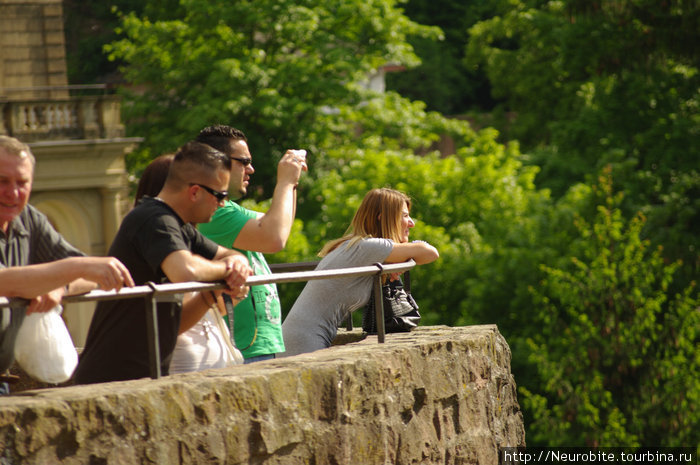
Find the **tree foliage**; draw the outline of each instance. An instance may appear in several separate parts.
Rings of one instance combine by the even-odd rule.
[[[507,134],[520,140],[529,162],[542,168],[536,180],[538,188],[550,188],[555,197],[560,197],[579,182],[593,184],[598,173],[606,166],[612,166],[616,189],[625,192],[621,210],[628,219],[641,210],[647,218],[643,236],[664,247],[666,259],[683,261],[673,288],[678,291],[700,272],[698,229],[700,225],[700,92],[700,54],[694,44],[700,42],[700,6],[697,2],[640,0],[583,2],[577,0],[545,1],[514,0],[503,13],[473,26],[466,46],[469,63],[479,66],[488,76],[494,95],[504,101],[501,112],[512,116]]]
[[[494,103],[486,76],[475,67],[464,62],[465,53],[464,46],[468,38],[468,28],[479,21],[491,17],[499,10],[501,2],[493,0],[464,1],[454,0],[431,1],[419,0],[408,0],[404,6],[405,14],[413,20],[421,24],[439,26],[443,33],[438,37],[407,37],[422,61],[417,67],[405,69],[403,72],[387,74],[387,88],[394,90],[411,99],[423,101],[427,104],[429,109],[448,115],[459,115],[475,111],[483,112],[493,108]]]
[[[666,264],[660,251],[639,237],[645,220],[641,214],[627,222],[618,207],[621,196],[613,193],[611,179],[603,177],[597,188],[597,213],[591,223],[580,216],[577,220],[578,236],[572,245],[570,262],[561,267],[542,266],[545,276],[541,283],[530,288],[535,300],[533,322],[541,329],[527,338],[532,369],[539,374],[539,381],[523,388],[524,401],[534,419],[529,430],[530,444],[606,446],[686,446],[700,443],[698,400],[700,396],[700,356],[697,349],[700,320],[698,293],[695,281],[679,294],[669,294],[669,286],[679,263]]]
[[[117,71],[117,64],[109,59],[102,51],[104,45],[118,39],[115,31],[119,25],[119,19],[112,11],[112,2],[108,2],[85,0],[62,0],[64,15],[64,30],[66,42],[66,55],[68,80],[72,84],[113,83],[120,80]],[[143,8],[144,2],[135,0],[119,0],[120,8],[130,11],[139,11]]]
[[[247,134],[268,194],[274,178],[274,161],[289,147],[303,147],[315,155],[332,140],[347,140],[351,127],[339,119],[347,107],[355,107],[365,99],[365,89],[361,84],[381,66],[393,61],[411,63],[417,60],[405,38],[406,34],[433,34],[433,30],[410,21],[395,8],[393,0],[311,2],[262,0],[230,2],[182,0],[172,9],[149,8],[147,17],[131,13],[124,15],[122,30],[125,38],[109,46],[111,57],[125,61],[124,76],[139,90],[128,97],[126,111],[130,131],[146,138],[147,159],[156,153],[167,151],[193,137],[199,129],[213,122],[235,125]],[[146,160],[132,160],[132,167]]]

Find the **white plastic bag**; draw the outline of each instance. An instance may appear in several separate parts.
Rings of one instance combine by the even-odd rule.
[[[29,375],[38,380],[49,383],[60,383],[68,380],[72,374],[78,362],[78,356],[72,340],[64,322],[61,317],[62,308],[60,305],[44,313],[33,313],[26,316],[18,332],[14,352],[16,361]]]

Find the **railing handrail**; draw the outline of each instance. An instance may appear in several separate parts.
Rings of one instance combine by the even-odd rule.
[[[64,297],[63,302],[72,303],[94,301],[146,298],[147,320],[152,319],[153,323],[149,322],[149,358],[151,362],[151,377],[157,379],[161,376],[159,350],[157,325],[153,326],[155,319],[156,304],[160,296],[179,294],[195,291],[225,289],[227,285],[222,281],[216,282],[191,282],[158,284],[150,283],[144,285],[107,291],[95,290],[85,294]],[[368,266],[308,271],[295,271],[249,276],[245,283],[249,286],[277,283],[283,283],[375,275],[373,297],[375,301],[378,343],[383,343],[385,338],[384,318],[381,285],[381,275],[411,270],[416,264],[412,259],[406,262],[391,264],[376,264]],[[317,262],[294,263],[271,265],[271,269],[304,269],[315,268]],[[20,305],[27,305],[27,299],[0,297],[0,309]]]
[[[412,259],[406,262],[393,264],[383,264],[381,270],[375,265],[313,271],[305,271],[287,272],[250,276],[245,283],[250,286],[277,283],[298,282],[312,280],[383,274],[407,271],[414,267],[415,263]],[[111,290],[112,291],[94,290],[85,294],[65,296],[63,302],[71,303],[106,300],[117,300],[133,298],[146,297],[153,295],[169,295],[195,291],[225,289],[227,285],[223,282],[194,282],[154,284],[153,287],[146,285],[123,288],[119,291]],[[21,305],[26,304],[27,299],[0,297],[0,308],[11,306],[13,302]],[[289,266],[310,266],[319,262],[281,264]],[[269,266],[274,269],[274,265]]]

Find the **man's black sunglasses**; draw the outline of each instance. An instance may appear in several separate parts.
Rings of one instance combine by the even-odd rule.
[[[235,160],[239,162],[245,167],[250,166],[248,165],[252,164],[252,158],[243,158],[229,157],[233,160]]]
[[[197,183],[190,183],[190,185],[196,185],[202,188],[212,195],[216,198],[218,202],[221,202],[225,200],[228,196],[228,191],[218,191],[211,188],[205,185]]]

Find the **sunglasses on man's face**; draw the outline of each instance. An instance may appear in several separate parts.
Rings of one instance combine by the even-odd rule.
[[[218,191],[211,188],[205,185],[197,183],[190,183],[190,185],[196,185],[207,191],[209,193],[216,198],[218,202],[222,202],[228,198],[228,191]]]
[[[246,167],[252,164],[252,158],[243,158],[229,157],[233,160],[235,160],[239,162],[245,167]]]

